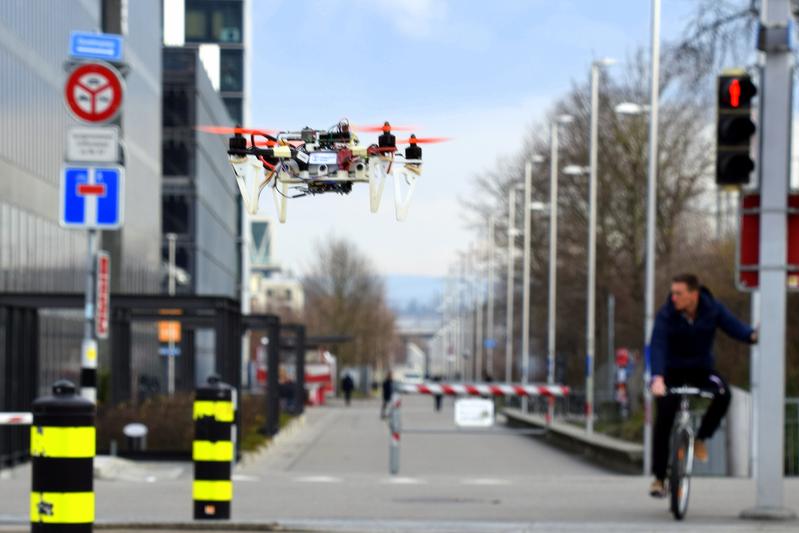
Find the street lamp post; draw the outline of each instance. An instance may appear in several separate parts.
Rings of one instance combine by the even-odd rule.
[[[600,70],[604,66],[608,66],[614,62],[610,58],[593,62],[591,70],[591,111],[589,167],[590,171],[589,192],[589,221],[587,307],[586,341],[587,345],[586,358],[586,433],[593,434],[594,404],[595,333],[596,266],[597,178],[598,133],[598,111],[599,97],[598,90]]]
[[[477,382],[482,381],[485,349],[483,323],[483,294],[479,264],[479,247],[475,245],[472,254],[472,277],[475,309],[475,355],[473,375],[473,381]]]
[[[507,229],[507,262],[506,307],[506,326],[505,353],[506,357],[505,366],[505,381],[509,383],[513,380],[513,342],[515,286],[515,266],[516,258],[515,239],[521,232],[515,227],[516,221],[516,192],[524,190],[524,184],[518,184],[510,188],[508,193],[509,211]],[[537,163],[539,156],[534,156],[533,161]]]
[[[645,317],[644,340],[644,440],[643,474],[647,475],[651,472],[653,435],[652,396],[649,386],[651,378],[650,353],[650,343],[654,322],[655,256],[656,211],[658,140],[660,37],[660,36],[660,0],[651,0],[651,59],[650,104],[646,106],[630,103],[619,104],[615,109],[618,114],[638,114],[649,111],[649,119],[647,201],[645,271]]]
[[[529,321],[530,289],[529,285],[530,275],[530,233],[531,217],[529,205],[530,201],[532,176],[532,163],[528,160],[525,164],[524,175],[524,198],[522,203],[524,215],[523,274],[522,322],[522,346],[521,383],[524,385],[528,383],[529,365]],[[522,411],[527,412],[528,403],[526,396],[523,396],[521,402]]]
[[[548,308],[548,338],[547,361],[547,385],[553,385],[555,381],[556,347],[556,309],[557,287],[557,253],[558,219],[558,125],[572,123],[573,117],[566,115],[560,115],[551,125],[550,189],[549,216],[550,214],[549,241]],[[550,398],[548,402],[547,420],[551,421],[554,411],[554,399]]]
[[[650,355],[650,339],[654,324],[655,247],[656,201],[658,146],[659,67],[660,57],[660,20],[661,4],[660,0],[652,0],[651,47],[650,113],[647,212],[646,262],[645,275],[645,339],[644,400],[645,415],[644,432],[644,475],[648,474],[651,470],[653,434],[652,421],[652,396],[649,386],[651,376]]]
[[[508,194],[509,211],[507,229],[507,273],[506,296],[506,318],[505,359],[505,382],[508,383],[512,382],[512,366],[513,332],[514,292],[515,260],[515,238],[517,231],[515,227],[515,221],[516,191],[517,187],[510,187]]]
[[[522,351],[521,380],[522,384],[527,384],[529,379],[530,339],[530,267],[531,251],[530,247],[531,225],[531,201],[532,175],[532,164],[542,162],[543,158],[538,155],[534,155],[531,160],[525,163],[524,199],[522,203],[524,212],[523,281],[522,326]],[[521,400],[522,411],[526,412],[528,406],[527,397],[523,396]]]
[[[462,255],[459,261],[458,269],[457,298],[457,323],[456,327],[457,345],[458,350],[457,354],[456,368],[461,381],[465,378],[466,339],[465,326],[465,315],[464,310],[465,306],[464,283],[465,259]]]
[[[488,219],[488,259],[487,294],[487,316],[486,320],[487,324],[487,331],[486,336],[488,341],[486,344],[486,375],[493,377],[493,359],[495,339],[494,334],[494,242],[495,220],[494,216],[490,215]]]

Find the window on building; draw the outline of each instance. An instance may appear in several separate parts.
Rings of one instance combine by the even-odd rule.
[[[191,258],[191,253],[189,249],[185,246],[179,245],[176,251],[176,256],[175,263],[177,267],[185,270],[191,274],[190,262]]]
[[[174,86],[165,87],[163,94],[163,127],[190,127],[190,122],[189,95],[186,87],[176,85]]]
[[[288,288],[285,292],[285,298],[288,300],[290,300],[292,296],[292,291],[289,289]]]
[[[270,263],[271,244],[270,240],[269,221],[255,220],[251,222],[251,236],[250,259],[252,267],[267,267]]]
[[[165,47],[163,50],[163,62],[162,67],[165,72],[186,72],[190,73],[194,71],[196,63],[196,58],[197,54],[196,50],[190,49]]]
[[[185,37],[187,42],[205,42],[238,43],[242,42],[243,28],[242,0],[186,0]]]
[[[191,151],[186,142],[171,140],[165,140],[162,144],[162,160],[163,174],[167,176],[188,176],[190,173],[190,161]]]
[[[190,209],[188,200],[185,196],[173,195],[166,195],[162,197],[162,229],[163,233],[187,234],[189,231],[189,215]]]
[[[244,74],[243,49],[221,49],[220,67],[221,73],[220,86],[220,90],[224,92],[242,92],[244,85]]]
[[[234,123],[238,123],[239,124],[243,123],[243,102],[241,97],[224,97],[223,100],[229,114]]]

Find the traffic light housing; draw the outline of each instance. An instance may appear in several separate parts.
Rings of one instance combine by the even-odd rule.
[[[756,126],[751,117],[751,102],[758,90],[753,83],[750,76],[743,71],[728,71],[718,77],[717,130],[716,181],[717,185],[730,185],[735,186],[748,184],[755,164],[750,155],[750,146],[756,130]]]

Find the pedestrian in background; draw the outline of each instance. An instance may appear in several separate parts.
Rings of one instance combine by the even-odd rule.
[[[441,393],[436,393],[434,396],[434,407],[436,412],[441,411],[442,406],[443,396]],[[439,375],[433,376],[433,381],[437,383],[441,382],[443,378]]]
[[[348,372],[342,380],[342,389],[344,393],[346,406],[349,406],[351,401],[352,393],[354,386],[354,382],[352,378]]]
[[[386,415],[386,409],[390,401],[394,391],[393,381],[391,372],[388,372],[382,384],[382,396],[383,400],[380,415],[381,419],[385,419]]]

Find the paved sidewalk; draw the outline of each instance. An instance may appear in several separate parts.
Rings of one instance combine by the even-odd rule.
[[[309,410],[303,427],[279,440],[274,446],[236,466],[232,524],[218,526],[267,530],[276,523],[286,530],[327,531],[501,531],[797,531],[799,524],[743,522],[737,518],[739,511],[754,503],[754,483],[745,479],[698,478],[694,483],[689,514],[685,523],[674,523],[665,500],[653,500],[645,494],[649,479],[613,474],[542,443],[535,438],[515,435],[403,434],[400,476],[388,475],[388,430],[378,416],[379,404],[373,401],[360,401],[347,408],[341,404]],[[174,524],[191,522],[191,464],[142,465],[146,468],[182,469],[176,479],[165,476],[145,481],[96,481],[98,525],[158,523]],[[27,465],[14,470],[13,479],[0,479],[0,523],[26,523],[30,471]],[[431,398],[411,397],[404,399],[403,428],[452,428],[452,402],[447,400],[444,412],[434,413]],[[795,510],[799,509],[799,479],[786,480],[786,503]]]

